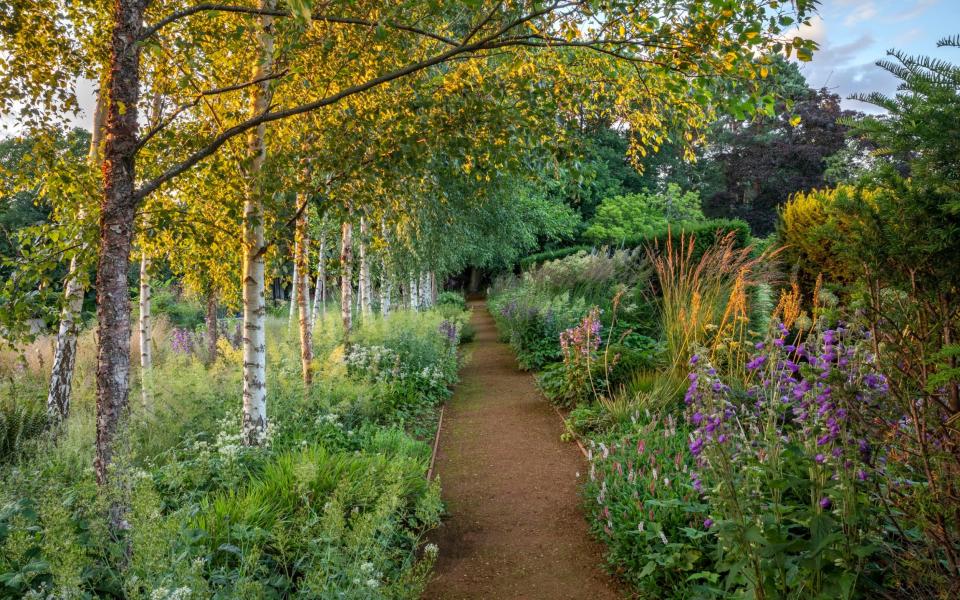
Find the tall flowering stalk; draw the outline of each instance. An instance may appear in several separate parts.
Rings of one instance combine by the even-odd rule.
[[[694,487],[708,499],[721,546],[733,561],[743,560],[745,582],[757,598],[792,597],[816,597],[827,592],[833,597],[850,597],[874,550],[869,544],[878,524],[868,510],[869,481],[878,465],[876,449],[856,435],[857,425],[850,417],[854,405],[880,402],[887,393],[886,380],[874,370],[874,359],[860,334],[842,326],[812,335],[803,343],[790,340],[788,330],[781,323],[767,342],[759,342],[746,366],[746,377],[735,381],[723,381],[708,359],[694,354],[686,397],[688,418],[694,428],[688,448],[695,459]]]
[[[579,324],[560,333],[560,345],[563,358],[563,367],[569,389],[584,391],[589,388],[596,398],[597,393],[593,378],[593,366],[599,359],[598,352],[602,341],[601,336],[602,325],[600,321],[600,311],[599,307],[593,307]]]

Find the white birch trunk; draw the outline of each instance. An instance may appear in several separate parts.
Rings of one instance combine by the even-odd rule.
[[[50,422],[55,425],[66,418],[69,413],[72,394],[72,383],[76,358],[77,338],[85,289],[80,272],[81,265],[77,258],[73,257],[70,262],[64,293],[65,301],[57,335],[47,401],[47,411]],[[89,167],[98,171],[102,160],[100,148],[102,142],[106,116],[106,89],[98,92],[88,158]],[[82,211],[77,217],[83,219]]]
[[[289,301],[289,306],[288,325],[292,325],[296,314],[297,306],[297,294],[299,278],[299,271],[298,273],[299,262],[296,257],[299,256],[300,248],[299,250],[298,241],[295,240],[293,253],[294,257],[294,264]]]
[[[409,281],[408,291],[410,310],[417,311],[420,309],[419,302],[418,279],[414,274]]]
[[[145,251],[141,251],[139,298],[139,341],[141,376],[141,397],[143,405],[147,408],[151,403],[152,381],[152,323],[151,304],[152,290],[149,276],[150,260]]]
[[[243,351],[243,413],[242,438],[245,445],[261,445],[266,438],[267,422],[267,406],[265,325],[266,309],[265,305],[264,218],[259,179],[266,156],[266,123],[253,128],[248,137],[248,147],[251,160],[248,176],[251,181],[244,204],[243,236],[244,240],[243,287],[243,312],[244,328]],[[257,115],[266,111],[270,100],[269,81],[265,78],[272,72],[274,48],[272,16],[260,15],[260,56],[252,78],[261,82],[254,86],[251,101],[251,115]],[[259,8],[266,11],[276,11],[277,0],[260,0]]]
[[[384,243],[384,247],[380,264],[381,268],[380,279],[380,313],[384,316],[388,315],[390,311],[391,297],[391,280],[388,267],[389,263],[389,239],[385,219],[381,216],[381,230]]]
[[[296,227],[296,246],[297,250],[296,263],[300,277],[295,280],[296,299],[299,311],[299,322],[301,350],[302,378],[306,389],[312,382],[312,329],[310,317],[310,305],[309,252],[308,214],[306,209],[298,220]]]
[[[320,236],[319,252],[317,270],[317,278],[311,315],[311,319],[312,323],[316,323],[319,311],[322,310],[322,316],[325,320],[326,314],[326,279],[325,269],[326,247],[326,217],[324,217],[321,227]]]
[[[425,272],[420,274],[419,291],[420,296],[418,303],[422,309],[428,309],[431,307],[430,298],[430,280],[429,273]]]
[[[343,341],[345,346],[349,345],[350,335],[352,328],[352,306],[353,302],[352,273],[352,224],[348,221],[343,221],[341,229],[341,254],[340,258],[341,266],[341,316],[343,328]]]
[[[368,228],[366,218],[361,215],[360,221],[359,256],[359,280],[358,285],[360,289],[360,298],[361,302],[360,311],[365,319],[371,314],[372,308],[372,292],[369,259],[367,249]]]

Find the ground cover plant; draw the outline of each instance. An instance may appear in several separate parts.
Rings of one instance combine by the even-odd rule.
[[[74,415],[56,438],[43,428],[42,395],[32,409],[17,405],[44,384],[39,365],[26,365],[4,391],[4,445],[0,523],[0,596],[5,597],[241,597],[416,597],[430,569],[434,548],[422,549],[422,535],[437,523],[441,510],[438,485],[425,480],[436,413],[457,378],[459,333],[464,313],[448,311],[404,312],[369,319],[357,328],[351,348],[344,353],[338,322],[333,317],[316,325],[316,364],[325,377],[322,385],[306,389],[301,382],[297,340],[283,318],[268,321],[272,358],[267,376],[274,382],[276,415],[263,445],[253,448],[242,445],[241,419],[227,392],[238,377],[239,350],[224,338],[212,363],[202,354],[203,344],[185,344],[183,329],[158,326],[151,407],[133,407],[114,476],[124,482],[117,492],[126,494],[128,533],[106,536],[98,516],[113,499],[100,499],[88,464],[92,453],[93,412],[88,387],[75,398]],[[91,364],[89,333],[80,339],[79,372],[88,378]]]

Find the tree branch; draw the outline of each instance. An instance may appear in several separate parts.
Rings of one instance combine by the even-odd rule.
[[[182,104],[166,119],[161,120],[157,125],[144,134],[144,136],[137,142],[135,152],[138,152],[149,140],[175,120],[181,113],[188,109],[196,106],[206,97],[240,90],[262,82],[283,77],[288,71],[285,69],[276,73],[266,75],[246,82],[223,87],[199,91],[193,101]]]
[[[561,8],[575,4],[558,0],[551,4],[534,12],[517,17],[492,33],[473,43],[463,42],[433,57],[416,62],[317,100],[282,110],[275,110],[271,107],[256,115],[223,131],[202,148],[196,151],[181,162],[169,168],[158,176],[144,183],[134,194],[136,199],[140,200],[164,184],[213,154],[229,140],[260,125],[311,112],[334,104],[345,98],[363,92],[442,63],[462,55],[468,55],[480,51],[516,46],[571,46],[584,47],[627,60],[632,58],[608,49],[590,45],[587,41],[578,42],[546,43],[541,40],[531,43],[530,35],[504,37],[514,29]],[[211,5],[197,5],[189,14],[205,10],[214,10]],[[255,12],[256,9],[241,8],[236,12]]]
[[[259,16],[290,17],[290,12],[285,10],[267,10],[253,7],[208,3],[202,3],[170,14],[142,32],[139,39],[144,40],[154,35],[165,26],[189,16],[203,12],[221,12]],[[456,46],[457,42],[451,38],[419,28],[389,21],[384,23],[349,17],[339,17],[324,15],[311,15],[311,20],[320,22],[356,25],[373,28],[381,25],[394,29],[427,37],[451,46]]]

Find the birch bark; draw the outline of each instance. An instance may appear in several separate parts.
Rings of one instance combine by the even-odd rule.
[[[384,219],[381,219],[381,227],[384,243],[384,248],[381,257],[380,292],[380,311],[381,315],[386,316],[389,314],[391,306],[392,282],[389,271],[389,252],[390,250],[388,232]]]
[[[70,262],[65,289],[65,301],[57,335],[47,401],[47,413],[52,424],[57,424],[68,416],[72,394],[72,383],[75,366],[77,339],[85,288],[81,279],[80,264],[76,256]],[[105,90],[101,90],[97,97],[91,140],[88,156],[88,163],[91,169],[99,169],[102,160],[101,151],[106,114],[106,101]]]
[[[288,325],[292,325],[294,321],[297,309],[297,297],[299,282],[299,262],[297,258],[300,252],[297,239],[295,239],[293,252],[294,260],[294,264],[289,299],[289,304]]]
[[[359,280],[358,285],[360,293],[360,312],[363,318],[367,318],[371,314],[372,296],[370,269],[369,259],[367,249],[368,228],[366,218],[362,215],[360,218],[360,234],[358,242],[359,254]]]
[[[318,312],[322,310],[322,316],[325,320],[326,314],[326,276],[325,269],[326,247],[326,216],[324,216],[321,225],[319,241],[319,253],[317,263],[317,278],[313,304],[311,314],[311,320],[314,324],[317,320]]]
[[[297,252],[295,270],[301,274],[299,278],[295,279],[296,289],[296,297],[299,313],[299,324],[301,348],[302,377],[306,389],[312,382],[312,329],[310,308],[309,251],[308,212],[305,210],[297,221],[296,226],[296,244]]]
[[[353,259],[352,242],[352,224],[348,221],[343,221],[341,228],[341,253],[340,257],[341,275],[341,316],[343,328],[343,342],[345,346],[349,345],[352,326],[352,305],[353,301],[352,286],[352,263]]]
[[[96,422],[94,470],[97,483],[102,486],[108,483],[113,454],[113,443],[120,420],[128,405],[130,360],[131,310],[127,280],[138,199],[135,193],[135,160],[138,137],[138,106],[140,86],[140,44],[138,40],[144,20],[146,0],[117,0],[113,6],[113,27],[111,35],[111,69],[108,87],[108,102],[103,151],[103,190],[99,222],[99,257],[97,267],[97,316],[98,328]],[[111,521],[115,527],[123,527],[122,507],[111,507]]]
[[[248,445],[261,445],[265,439],[267,426],[267,407],[265,325],[266,309],[265,305],[264,218],[260,184],[261,171],[266,157],[266,124],[261,124],[251,130],[248,136],[248,148],[250,159],[249,175],[251,182],[244,204],[243,318],[244,322],[243,359],[243,442]],[[261,32],[259,36],[260,56],[252,77],[261,82],[252,87],[251,116],[265,112],[269,106],[270,94],[269,80],[265,78],[272,71],[274,55],[273,16],[260,15]],[[260,0],[259,7],[265,11],[276,11],[276,0]]]
[[[150,260],[145,251],[141,251],[139,297],[139,341],[141,376],[141,399],[144,407],[150,406],[152,386],[152,324],[151,303],[152,291],[149,273],[150,265]]]

